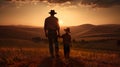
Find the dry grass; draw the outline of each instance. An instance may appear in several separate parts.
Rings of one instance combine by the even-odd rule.
[[[49,66],[49,67],[54,67],[54,66],[50,66],[50,64],[48,63],[53,62],[52,64],[55,65],[55,63],[57,63],[58,62],[58,64],[55,67],[58,66],[59,67],[59,65],[61,62],[58,62],[58,61],[62,60],[63,63],[64,64],[65,61],[63,56],[63,51],[60,49],[60,60],[57,60],[57,62],[55,62],[56,60],[44,59],[49,57],[49,53],[47,48],[0,48],[0,65],[1,67],[41,67],[40,64],[48,65],[46,67]],[[87,51],[87,50],[71,50],[71,57],[73,59],[69,60],[69,61],[71,64],[68,65],[72,65],[74,67],[84,66],[84,67],[120,67],[120,54],[119,53],[112,53],[112,52],[97,52],[97,51],[96,52],[93,52],[93,51]],[[64,67],[66,67],[66,65],[63,65]],[[43,59],[45,62],[43,63]],[[76,61],[79,61],[79,62],[76,62]],[[77,65],[80,64],[80,65]],[[53,61],[54,61],[54,62]],[[45,63],[45,64],[44,63]]]

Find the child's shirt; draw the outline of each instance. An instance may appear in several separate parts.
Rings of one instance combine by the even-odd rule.
[[[71,42],[71,38],[70,34],[66,33],[61,36],[63,39],[63,44],[68,44],[68,46]]]

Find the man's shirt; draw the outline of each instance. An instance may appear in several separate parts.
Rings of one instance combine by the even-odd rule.
[[[51,16],[45,19],[44,29],[47,30],[58,30],[59,29],[58,18],[54,17],[55,16]]]

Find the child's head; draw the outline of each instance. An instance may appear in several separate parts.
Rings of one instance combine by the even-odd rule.
[[[67,28],[63,30],[67,33],[70,33],[70,28]]]

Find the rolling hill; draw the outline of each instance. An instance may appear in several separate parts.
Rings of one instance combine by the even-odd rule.
[[[92,37],[112,37],[116,38],[114,37],[120,38],[120,25],[114,24],[110,24],[106,25],[95,25],[91,27],[87,25],[84,25],[89,28],[85,29],[83,30],[85,31],[80,30],[83,32],[79,32],[75,34],[77,35],[74,35],[75,39],[77,37],[81,38]],[[80,28],[82,27],[81,25]]]
[[[0,26],[0,38],[4,38],[13,39],[23,39],[28,40],[34,37],[39,37],[41,36],[39,35],[44,36],[42,35],[43,31],[41,28],[33,28],[23,27],[9,26]]]
[[[77,38],[75,39],[84,38],[88,37],[86,38],[97,37],[115,37],[120,38],[120,25],[116,24],[99,25],[86,24],[82,24],[84,25],[75,26],[71,26],[70,28],[71,30],[71,34],[72,38]],[[23,26],[25,27],[17,26],[0,26],[0,39],[2,38],[6,39],[4,38],[15,39],[23,39],[28,40],[34,37],[38,37],[45,38],[44,32],[43,28],[39,27],[40,28],[36,27],[31,27]],[[61,35],[63,32],[63,28],[61,28]]]

